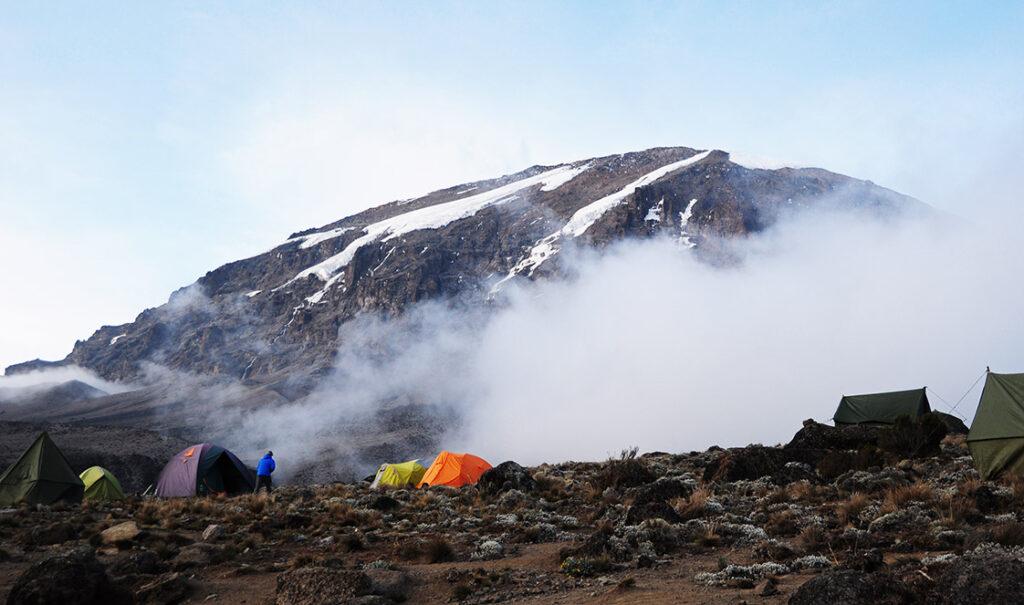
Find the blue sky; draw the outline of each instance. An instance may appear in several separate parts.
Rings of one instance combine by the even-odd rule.
[[[33,357],[60,358],[101,324],[123,323],[217,265],[270,248],[294,231],[329,222],[363,207],[525,167],[660,145],[715,147],[824,167],[881,183],[970,218],[1005,206],[1012,191],[1005,179],[1019,170],[1024,130],[1024,3],[846,2],[824,3],[289,3],[66,3],[51,5],[8,2],[0,17],[0,280],[7,292],[0,300],[0,366]]]

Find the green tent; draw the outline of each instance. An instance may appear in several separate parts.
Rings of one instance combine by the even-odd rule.
[[[845,424],[893,424],[899,416],[908,416],[915,418],[931,411],[924,388],[914,390],[843,396],[833,418],[836,425]]]
[[[99,466],[93,466],[81,473],[80,478],[85,487],[84,498],[89,501],[111,501],[124,499],[125,495],[117,478],[108,470]]]
[[[390,486],[388,487],[406,487],[415,486],[422,478],[426,472],[426,468],[420,464],[418,460],[412,460],[407,462],[397,463],[386,463],[381,465],[370,487]]]
[[[24,502],[30,504],[50,504],[62,500],[74,502],[80,502],[83,496],[84,485],[47,433],[43,432],[18,460],[0,476],[0,506],[10,506]]]
[[[1024,374],[997,374],[989,372],[967,440],[976,466],[983,479],[990,479],[1004,472],[1024,473]]]

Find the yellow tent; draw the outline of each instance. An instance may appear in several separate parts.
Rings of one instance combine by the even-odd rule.
[[[125,496],[118,480],[111,472],[102,467],[94,466],[87,469],[80,474],[80,478],[84,485],[84,498],[88,501],[108,501],[124,499]]]
[[[386,463],[381,465],[370,487],[386,486],[402,488],[416,485],[422,478],[427,469],[420,464],[418,460],[412,460],[407,462],[397,463]]]

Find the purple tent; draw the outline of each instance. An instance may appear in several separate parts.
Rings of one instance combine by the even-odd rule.
[[[175,455],[165,466],[161,472],[157,484],[156,495],[160,497],[185,497],[215,493],[226,493],[230,495],[252,492],[255,484],[254,472],[247,467],[230,451],[220,446],[208,443],[203,443],[189,447]]]

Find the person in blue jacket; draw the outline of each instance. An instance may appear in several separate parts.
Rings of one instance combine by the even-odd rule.
[[[273,455],[273,451],[268,451],[259,461],[257,467],[257,481],[254,493],[258,493],[261,487],[265,487],[268,493],[272,493],[272,481],[271,476],[276,468],[276,464]]]

